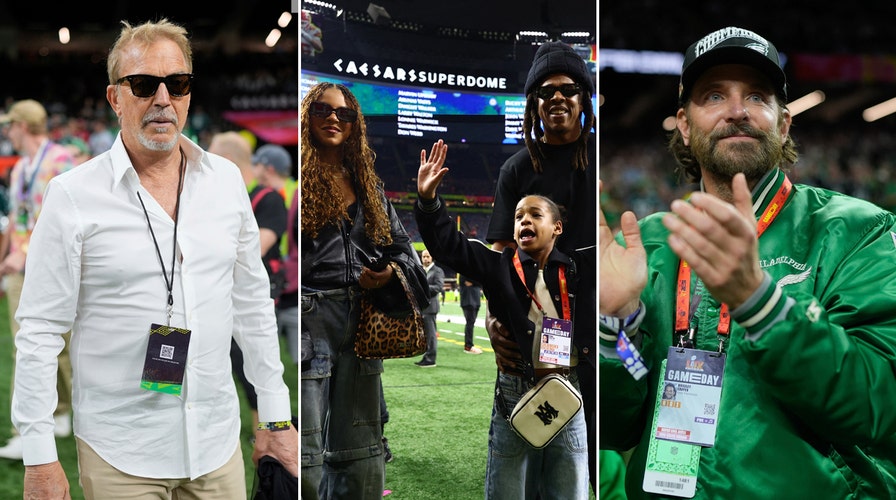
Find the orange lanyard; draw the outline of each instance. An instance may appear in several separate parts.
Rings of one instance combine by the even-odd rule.
[[[683,259],[680,263],[677,282],[676,303],[675,332],[681,335],[688,333],[690,318],[690,296],[691,268]],[[792,183],[785,175],[784,180],[780,188],[757,222],[757,238],[762,235],[779,213],[792,189]],[[727,336],[730,332],[730,313],[727,304],[722,303],[720,311],[720,318],[717,331],[720,336]]]
[[[558,271],[558,278],[559,282],[562,308],[562,319],[569,320],[571,317],[570,306],[567,291],[567,284],[565,276],[565,265],[560,265]],[[545,314],[543,308],[533,293],[527,287],[521,263],[517,252],[514,252],[513,263],[517,273],[529,296],[543,314]]]

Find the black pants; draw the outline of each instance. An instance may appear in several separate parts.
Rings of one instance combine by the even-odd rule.
[[[473,337],[475,322],[478,316],[479,307],[462,307],[466,323],[465,326],[465,347],[469,348],[474,346]]]

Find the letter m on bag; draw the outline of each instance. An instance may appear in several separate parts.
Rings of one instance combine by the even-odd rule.
[[[538,411],[535,412],[535,416],[536,416],[542,421],[545,426],[552,424],[553,419],[559,416],[559,411],[553,408],[547,400],[544,403],[538,406]]]

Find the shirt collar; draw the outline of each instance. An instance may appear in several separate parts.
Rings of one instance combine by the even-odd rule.
[[[755,216],[759,217],[770,203],[781,186],[784,182],[786,175],[778,168],[772,169],[763,176],[752,190],[753,210]]]
[[[109,151],[110,158],[112,163],[113,177],[113,181],[115,185],[121,183],[125,177],[131,175],[136,179],[137,175],[126,149],[121,138],[121,132],[119,132],[112,146]],[[197,145],[184,135],[181,135],[178,144],[184,151],[187,161],[187,167],[188,171],[192,166],[201,169],[210,167],[210,160],[207,154]]]

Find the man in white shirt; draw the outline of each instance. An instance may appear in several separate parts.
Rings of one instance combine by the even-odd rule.
[[[243,498],[247,490],[239,440],[239,404],[228,361],[232,336],[240,346],[246,358],[245,373],[258,392],[259,427],[253,460],[269,454],[297,476],[298,434],[291,426],[291,405],[279,353],[274,307],[259,250],[259,234],[243,181],[231,163],[209,155],[182,134],[190,103],[192,55],[186,30],[164,19],[134,27],[126,22],[109,55],[107,99],[119,119],[121,131],[110,150],[49,182],[41,217],[32,235],[22,296],[16,317],[20,324],[12,418],[24,442],[25,498],[56,498],[67,495],[69,487],[53,441],[56,357],[63,345],[61,334],[72,330],[71,353],[74,378],[73,408],[81,484],[86,498],[154,497]]]

